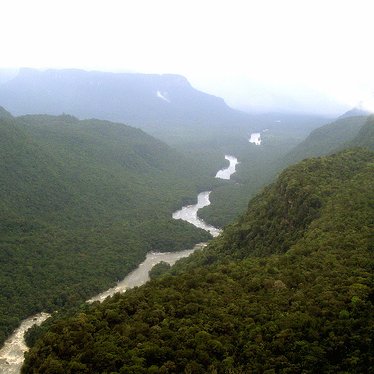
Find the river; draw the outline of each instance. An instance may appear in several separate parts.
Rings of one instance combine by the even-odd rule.
[[[211,233],[214,238],[220,234],[221,230],[210,225],[205,222],[200,218],[197,215],[198,210],[209,205],[210,205],[209,194],[210,196],[211,191],[205,191],[200,193],[199,192],[197,199],[197,203],[195,204],[182,207],[181,209],[173,213],[172,216],[175,219],[181,219],[192,224],[197,227],[205,230]]]
[[[172,217],[175,219],[181,219],[192,224],[197,227],[205,230],[211,233],[212,237],[216,237],[220,234],[221,230],[213,226],[208,224],[198,217],[198,210],[210,205],[210,201],[209,198],[211,191],[205,191],[198,194],[197,199],[197,203],[191,205],[185,206],[173,213]],[[228,155],[225,155],[225,159],[229,161],[229,166],[218,171],[215,178],[230,180],[232,174],[236,173],[236,165],[239,163],[236,157]]]
[[[39,325],[51,316],[47,313],[40,313],[22,321],[21,325],[20,325],[6,341],[4,345],[0,351],[0,374],[19,374],[24,358],[24,354],[28,349],[24,339],[24,335],[28,329],[35,325]]]
[[[232,177],[230,176],[236,172],[236,165],[239,163],[236,157],[229,155],[225,155],[225,159],[229,161],[229,166],[218,171],[215,177],[216,178],[218,178],[228,180]]]
[[[172,265],[178,260],[182,258],[187,257],[195,251],[204,247],[207,243],[198,243],[195,247],[191,249],[174,252],[152,252],[147,254],[146,258],[135,270],[130,273],[121,281],[114,287],[88,300],[87,302],[90,303],[97,301],[101,302],[109,296],[111,296],[118,292],[122,293],[131,288],[140,286],[146,283],[149,279],[149,272],[154,266],[162,261],[168,263]]]
[[[257,145],[261,145],[261,133],[252,133],[249,139],[249,142],[254,144]]]
[[[195,251],[203,248],[207,243],[199,243],[194,248],[175,252],[152,252],[147,254],[146,258],[135,270],[130,273],[114,287],[107,290],[88,300],[87,302],[102,301],[106,298],[118,292],[124,292],[128,289],[145,284],[149,279],[149,272],[153,266],[162,261],[166,262],[172,265],[178,260],[191,254]],[[39,325],[47,319],[50,315],[46,313],[40,313],[23,320],[21,324],[6,341],[0,352],[0,374],[19,374],[24,360],[24,354],[28,349],[24,340],[24,336],[28,329],[35,325]],[[212,191],[205,191],[198,194],[197,199],[197,203],[183,207],[172,214],[173,219],[181,219],[207,231],[214,237],[218,236],[221,230],[210,225],[205,222],[197,216],[198,210],[210,204],[209,196]],[[230,164],[227,168],[221,170],[217,173],[216,178],[229,179],[235,171],[235,167],[238,161],[235,157],[226,155],[225,159],[229,160]]]

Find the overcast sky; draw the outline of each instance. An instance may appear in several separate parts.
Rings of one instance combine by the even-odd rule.
[[[1,20],[0,24],[1,52],[0,67],[79,68],[90,70],[121,71],[132,71],[148,73],[176,73],[185,75],[195,87],[222,96],[232,105],[240,106],[253,105],[280,93],[305,99],[317,97],[320,93],[332,97],[342,103],[351,106],[363,100],[374,109],[374,77],[373,24],[374,2],[363,0],[242,0],[198,0],[8,0],[1,0]]]

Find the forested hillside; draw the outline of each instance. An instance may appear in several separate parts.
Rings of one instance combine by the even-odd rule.
[[[307,160],[285,170],[277,181],[250,201],[247,212],[228,228],[204,250],[180,262],[177,266],[140,288],[131,290],[124,295],[117,295],[103,303],[82,307],[78,313],[64,320],[56,321],[27,354],[23,372],[86,373],[116,372],[121,373],[180,373],[231,372],[235,373],[266,372],[314,373],[319,372],[369,372],[374,365],[372,338],[374,334],[373,305],[373,245],[374,153],[368,150],[345,150],[330,156]]]
[[[264,115],[260,117],[266,124],[266,131],[261,132],[262,141],[260,146],[237,141],[235,154],[241,162],[237,167],[237,173],[233,175],[231,182],[214,190],[211,196],[212,205],[202,210],[200,216],[218,226],[223,226],[231,222],[240,214],[244,212],[249,197],[253,196],[267,184],[273,181],[284,168],[306,158],[330,154],[349,145],[353,140],[367,120],[368,116],[356,116],[365,113],[351,110],[333,122],[315,129],[316,124],[320,123],[321,118],[306,116]],[[363,141],[362,145],[369,144],[369,141]],[[274,118],[283,118],[275,122]],[[308,136],[307,130],[312,130]]]
[[[210,237],[206,232],[171,218],[172,212],[183,204],[194,199],[197,192],[207,187],[211,182],[200,169],[168,146],[137,129],[120,124],[95,120],[80,121],[71,116],[27,116],[15,118],[2,109],[0,120],[0,317],[0,344],[22,319],[39,311],[51,311],[62,307],[80,303],[99,291],[107,288],[127,273],[143,260],[148,250],[167,251],[187,248]]]
[[[298,162],[305,158],[314,157],[331,153],[340,147],[353,140],[357,135],[361,128],[365,123],[368,117],[363,115],[358,116],[350,115],[343,115],[335,121],[316,129],[302,142],[293,149],[282,161],[282,165],[287,165]]]
[[[371,115],[367,120],[364,126],[362,126],[358,134],[352,141],[345,144],[345,147],[362,147],[374,150],[374,115]]]

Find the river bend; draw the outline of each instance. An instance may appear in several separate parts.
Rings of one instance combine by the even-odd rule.
[[[102,301],[118,292],[124,292],[128,289],[145,284],[149,279],[149,272],[153,266],[162,261],[166,262],[172,265],[178,260],[189,255],[195,251],[203,248],[207,243],[199,243],[194,248],[175,252],[152,252],[147,254],[146,258],[135,270],[130,273],[114,287],[107,290],[90,299],[87,302]],[[19,374],[24,360],[24,354],[28,349],[24,340],[24,336],[28,329],[35,325],[39,325],[51,316],[47,313],[40,313],[23,320],[21,324],[6,341],[4,345],[0,350],[0,374]],[[218,236],[221,230],[204,222],[197,214],[199,209],[210,205],[209,195],[212,191],[205,191],[198,194],[197,199],[197,203],[183,207],[172,214],[173,219],[181,219],[209,232],[214,237]],[[230,163],[229,167],[223,169],[217,172],[216,178],[229,179],[234,172],[238,161],[235,157],[227,155],[225,157]]]

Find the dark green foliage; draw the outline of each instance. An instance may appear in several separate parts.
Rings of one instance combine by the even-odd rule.
[[[27,355],[23,372],[100,373],[104,372],[133,373],[206,373],[247,373],[280,372],[285,373],[346,372],[359,373],[370,372],[373,365],[374,308],[373,245],[374,189],[374,153],[362,150],[351,150],[331,156],[305,161],[285,171],[278,181],[250,202],[248,212],[205,249],[180,263],[167,274],[121,296],[117,295],[101,304],[83,306],[79,313],[54,323]]]
[[[330,198],[343,183],[361,170],[362,166],[371,158],[371,153],[353,153],[348,152],[325,158],[306,160],[285,170],[274,184],[270,185],[259,195],[250,201],[247,213],[225,231],[223,238],[220,242],[225,244],[215,250],[231,253],[234,247],[234,256],[244,257],[250,255],[265,255],[285,252],[301,238],[310,223],[320,216],[322,208]]]
[[[51,311],[69,305],[79,304],[99,291],[107,288],[134,268],[150,250],[165,251],[192,248],[195,243],[209,239],[210,235],[183,222],[173,220],[170,214],[187,200],[195,198],[198,191],[208,186],[210,182],[197,167],[190,166],[191,162],[163,143],[136,129],[120,124],[94,120],[80,121],[71,116],[30,116],[0,119],[0,344],[22,319],[39,311]]]
[[[157,264],[149,271],[149,275],[151,279],[157,278],[161,276],[171,269],[171,265],[163,261],[161,261],[161,262]]]

